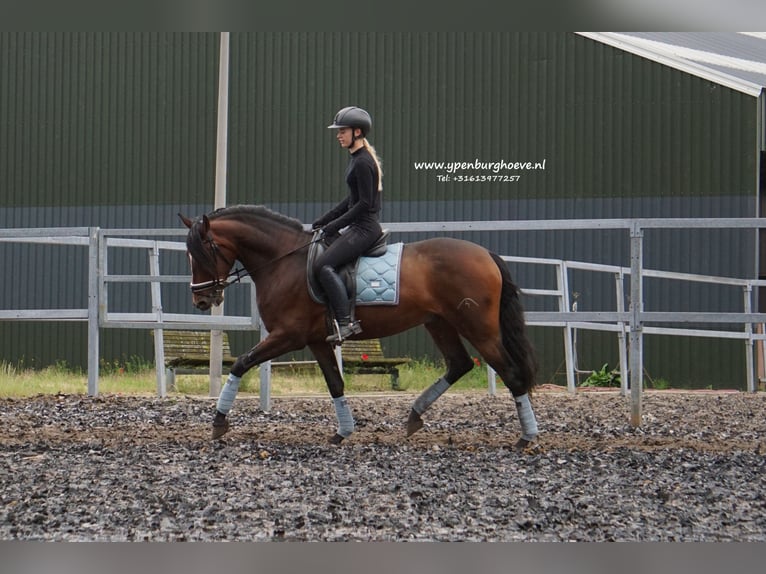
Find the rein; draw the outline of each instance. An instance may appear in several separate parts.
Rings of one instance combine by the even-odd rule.
[[[323,240],[323,233],[317,230],[312,238],[312,240],[289,251],[271,260],[249,272],[243,266],[230,272],[223,278],[219,278],[198,283],[191,283],[190,286],[192,293],[199,293],[211,289],[216,289],[222,291],[227,287],[235,283],[240,282],[243,277],[249,274],[253,274],[319,241]],[[220,256],[231,268],[234,263],[229,261],[220,251],[218,246],[209,234],[205,241],[209,244],[215,259]],[[237,277],[233,280],[229,280],[230,277]]]

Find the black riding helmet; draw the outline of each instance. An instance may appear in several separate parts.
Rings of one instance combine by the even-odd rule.
[[[350,106],[343,108],[336,113],[332,124],[326,127],[331,129],[344,128],[342,127],[356,128],[360,129],[362,133],[362,137],[366,137],[372,126],[372,120],[370,114],[364,109],[354,106]]]

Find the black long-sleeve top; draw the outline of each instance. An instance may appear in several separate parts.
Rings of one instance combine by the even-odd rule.
[[[349,225],[359,226],[373,231],[379,228],[379,214],[381,207],[381,194],[378,190],[379,184],[379,173],[373,157],[364,146],[353,152],[346,170],[345,177],[350,194],[313,224],[323,226],[326,234],[332,234]]]

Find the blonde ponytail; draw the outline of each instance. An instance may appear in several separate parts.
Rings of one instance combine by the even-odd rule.
[[[366,138],[363,138],[363,144],[372,157],[376,165],[378,172],[378,189],[379,193],[383,189],[382,182],[382,174],[383,176],[380,160],[373,146],[369,142]]]

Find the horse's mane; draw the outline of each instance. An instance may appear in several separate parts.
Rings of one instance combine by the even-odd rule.
[[[262,205],[234,205],[220,208],[208,214],[208,218],[212,220],[222,217],[243,220],[253,217],[262,217],[284,225],[294,230],[299,231],[303,230],[303,223],[297,219],[276,212]]]
[[[219,208],[207,214],[209,221],[221,218],[228,218],[241,221],[246,221],[253,218],[265,218],[285,226],[294,231],[303,231],[303,223],[297,219],[283,215],[261,205],[236,205]],[[215,257],[213,249],[205,247],[206,238],[202,234],[203,218],[198,218],[193,224],[187,236],[186,244],[189,254],[205,273],[214,278],[217,274]]]

